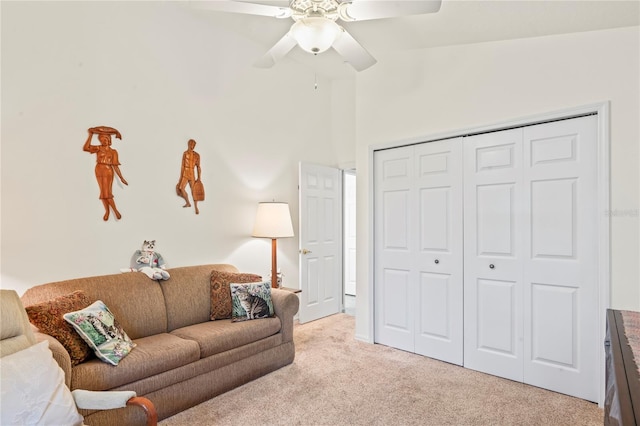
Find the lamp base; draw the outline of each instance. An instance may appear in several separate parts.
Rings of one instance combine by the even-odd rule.
[[[272,259],[271,280],[271,284],[272,288],[278,288],[277,275],[277,239],[273,237],[272,242]]]

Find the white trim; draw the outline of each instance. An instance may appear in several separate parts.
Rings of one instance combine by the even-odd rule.
[[[369,235],[368,254],[368,278],[369,304],[367,336],[356,335],[356,339],[374,344],[374,274],[375,270],[374,259],[374,151],[393,148],[414,144],[499,130],[529,125],[590,114],[597,114],[597,162],[598,166],[597,177],[597,205],[600,216],[598,223],[598,268],[600,341],[604,343],[606,328],[606,309],[610,307],[611,299],[611,281],[610,207],[610,103],[607,101],[513,119],[484,126],[462,129],[397,141],[383,143],[369,146],[368,155],[369,174],[368,203],[368,231]],[[600,363],[600,389],[599,406],[603,408],[605,392],[605,360],[604,345],[602,345],[599,355]]]
[[[611,261],[610,226],[610,126],[610,105],[608,101],[598,105],[597,111],[598,115],[597,143],[598,147],[598,159],[597,184],[598,188],[597,203],[600,219],[598,225],[598,256],[599,306],[600,341],[604,343],[606,332],[606,309],[611,306],[611,276],[610,265]],[[600,353],[600,396],[597,404],[602,408],[604,404],[606,380],[605,375],[605,366],[606,362],[603,344]]]
[[[356,333],[355,337],[357,340],[372,344],[375,343],[374,338],[374,279],[373,281],[374,273],[374,207],[373,187],[374,177],[374,151],[373,147],[369,147],[368,154],[368,191],[368,204],[367,208],[368,232],[369,237],[367,257],[368,275],[367,290],[369,306],[368,305],[367,326],[366,335]]]
[[[356,169],[356,162],[354,161],[349,161],[347,162],[343,162],[338,164],[338,168],[345,171],[355,171]]]

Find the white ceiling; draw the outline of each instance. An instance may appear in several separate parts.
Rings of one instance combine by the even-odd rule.
[[[391,51],[428,48],[441,46],[533,37],[640,25],[640,0],[604,0],[594,1],[572,0],[443,0],[439,13],[341,24],[374,56]],[[250,40],[263,47],[265,52],[287,32],[293,21],[289,19],[277,19],[268,17],[198,10],[197,12],[213,24],[221,26]],[[355,76],[355,72],[332,49],[315,57],[296,47],[284,60],[299,62],[330,78],[349,78]],[[283,5],[283,1],[256,0],[255,3]]]

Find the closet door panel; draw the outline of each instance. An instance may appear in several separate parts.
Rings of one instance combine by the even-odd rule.
[[[452,298],[451,291],[451,274],[444,274],[426,273],[424,272],[420,274],[419,290],[420,298],[419,302],[421,309],[419,317],[420,321],[419,328],[422,338],[441,339],[447,341],[451,340],[451,325],[452,320],[449,306]]]
[[[414,300],[416,316],[415,352],[437,359],[460,365],[463,361],[463,264],[462,223],[462,138],[444,140],[416,145],[414,154],[416,175],[414,182],[418,202],[416,220],[416,247],[413,268],[417,273],[417,296]]]
[[[515,255],[515,231],[514,227],[516,222],[514,205],[516,201],[514,182],[477,185],[475,198],[477,246],[476,250],[477,256],[495,256],[511,258]]]
[[[413,146],[374,152],[375,199],[374,230],[375,247],[374,258],[375,263],[374,282],[375,318],[375,342],[410,351],[414,351],[416,273],[413,269],[413,254],[416,250],[414,217],[417,204],[413,181],[414,172]]]
[[[576,207],[578,183],[576,178],[558,178],[534,181],[530,182],[531,226],[531,256],[535,259],[560,259],[564,260],[575,259],[577,252],[577,237],[576,232],[578,211]]]
[[[522,195],[520,189],[522,185],[522,128],[464,138],[464,143],[464,345],[464,363],[465,367],[519,381],[523,379],[522,320],[523,315],[522,308]]]
[[[525,219],[524,291],[526,295],[524,310],[524,382],[593,401],[598,401],[599,369],[598,354],[602,348],[598,338],[598,282],[597,223],[598,213],[596,209],[597,167],[596,116],[589,116],[528,127],[524,129],[524,212],[531,212]]]
[[[477,343],[477,350],[488,353],[492,353],[500,357],[517,357],[516,342],[517,336],[514,318],[519,309],[515,304],[516,282],[499,280],[478,279],[476,283],[477,306],[474,321],[476,325]]]

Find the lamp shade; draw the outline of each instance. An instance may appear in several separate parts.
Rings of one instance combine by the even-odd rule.
[[[293,24],[290,31],[293,37],[301,48],[306,51],[314,54],[321,53],[330,48],[340,33],[340,27],[333,21],[324,17],[308,17],[300,20]]]
[[[273,239],[278,238],[293,237],[294,235],[289,206],[287,203],[279,202],[260,202],[258,206],[252,237],[272,238]]]

